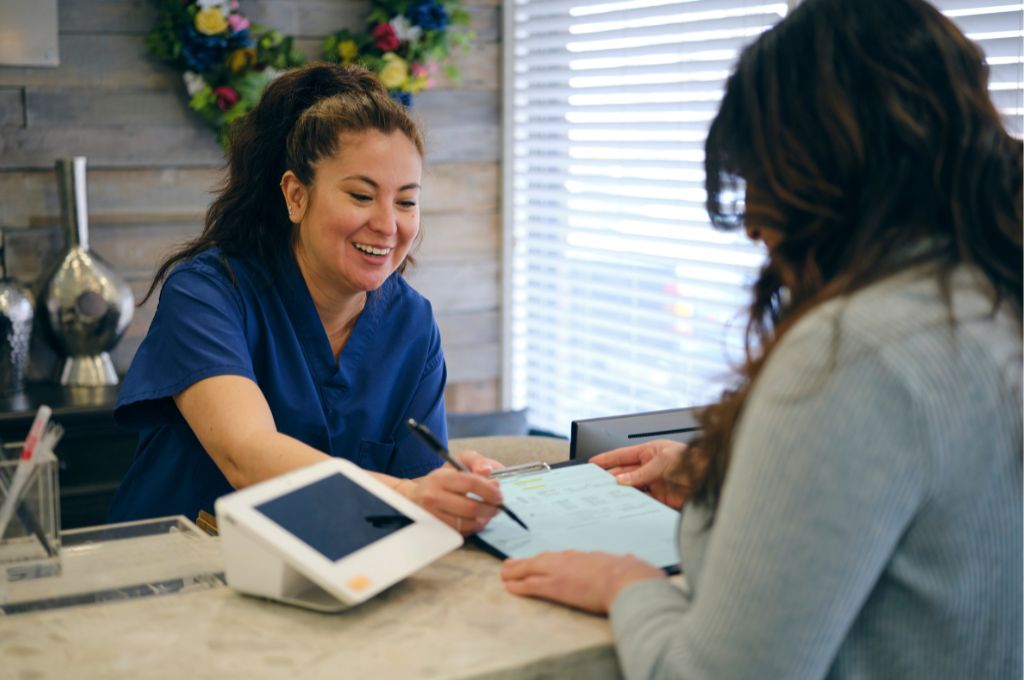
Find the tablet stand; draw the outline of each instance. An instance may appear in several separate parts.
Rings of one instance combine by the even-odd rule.
[[[296,568],[259,538],[248,534],[229,517],[221,525],[221,542],[224,555],[226,578],[229,586],[247,594],[279,601],[323,612],[336,612],[349,608],[348,604],[338,599]]]

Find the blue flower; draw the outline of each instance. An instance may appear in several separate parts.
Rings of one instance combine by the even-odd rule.
[[[402,91],[390,91],[389,94],[392,99],[408,108],[412,108],[412,96],[410,93]]]
[[[425,30],[431,30],[442,31],[446,29],[449,21],[449,16],[444,6],[435,0],[427,0],[416,5],[410,8],[408,12],[408,16],[412,23],[419,26]]]
[[[198,73],[202,73],[223,62],[227,48],[227,41],[221,37],[205,35],[197,31],[190,25],[185,31],[182,37],[181,55],[190,70]]]
[[[252,46],[252,41],[249,29],[242,29],[231,34],[228,39],[228,46],[232,49],[236,49],[248,47]]]

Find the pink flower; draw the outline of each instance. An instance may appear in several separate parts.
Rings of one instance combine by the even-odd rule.
[[[230,14],[228,17],[228,23],[232,32],[236,32],[244,30],[250,27],[250,21],[244,16],[237,14]]]
[[[238,92],[229,86],[219,86],[212,91],[216,97],[216,104],[219,109],[226,111],[236,104],[240,98]]]
[[[435,77],[438,71],[438,64],[434,62],[428,62],[426,65],[419,63],[412,64],[410,70],[412,75],[416,78],[422,89],[432,89],[436,84]]]
[[[396,50],[400,42],[392,26],[388,23],[380,23],[370,32],[374,39],[374,46],[379,49],[385,52]]]

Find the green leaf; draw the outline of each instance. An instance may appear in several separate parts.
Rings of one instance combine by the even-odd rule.
[[[211,87],[208,85],[191,97],[189,104],[190,108],[197,111],[201,111],[211,106],[215,106],[216,98]]]
[[[336,60],[338,59],[337,49],[340,42],[339,36],[336,34],[327,37],[324,41],[322,47],[322,53],[326,60]]]
[[[234,121],[246,115],[250,111],[250,106],[245,105],[240,101],[224,113],[223,120],[225,124],[229,125]]]
[[[458,67],[453,64],[446,64],[443,68],[443,72],[446,78],[456,84],[461,84],[461,75]]]
[[[249,71],[243,76],[235,80],[231,85],[239,94],[243,100],[258,101],[262,93],[269,81],[269,74],[265,71]]]

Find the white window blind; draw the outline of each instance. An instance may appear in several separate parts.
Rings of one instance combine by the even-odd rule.
[[[703,143],[739,50],[786,14],[787,3],[750,0],[509,0],[506,157],[507,222],[511,228],[506,261],[506,399],[512,407],[529,407],[532,426],[566,434],[572,419],[705,403],[719,394],[732,362],[741,357],[742,310],[748,301],[748,287],[765,255],[740,234],[724,234],[711,228],[704,206]]]
[[[739,235],[713,231],[704,210],[703,140],[740,49],[786,14],[788,3],[752,0],[507,0],[506,131],[506,405],[529,408],[532,425],[565,434],[572,419],[705,403],[717,395],[733,361],[741,356],[742,311],[763,252]],[[1024,134],[1024,9],[1020,3],[994,0],[935,0],[934,4],[984,49],[990,67],[992,96],[1014,135]]]
[[[995,104],[1002,114],[1010,132],[1018,137],[1024,136],[1024,3],[993,0],[933,0],[932,4],[958,25],[960,29],[984,51],[990,71],[989,87]]]

